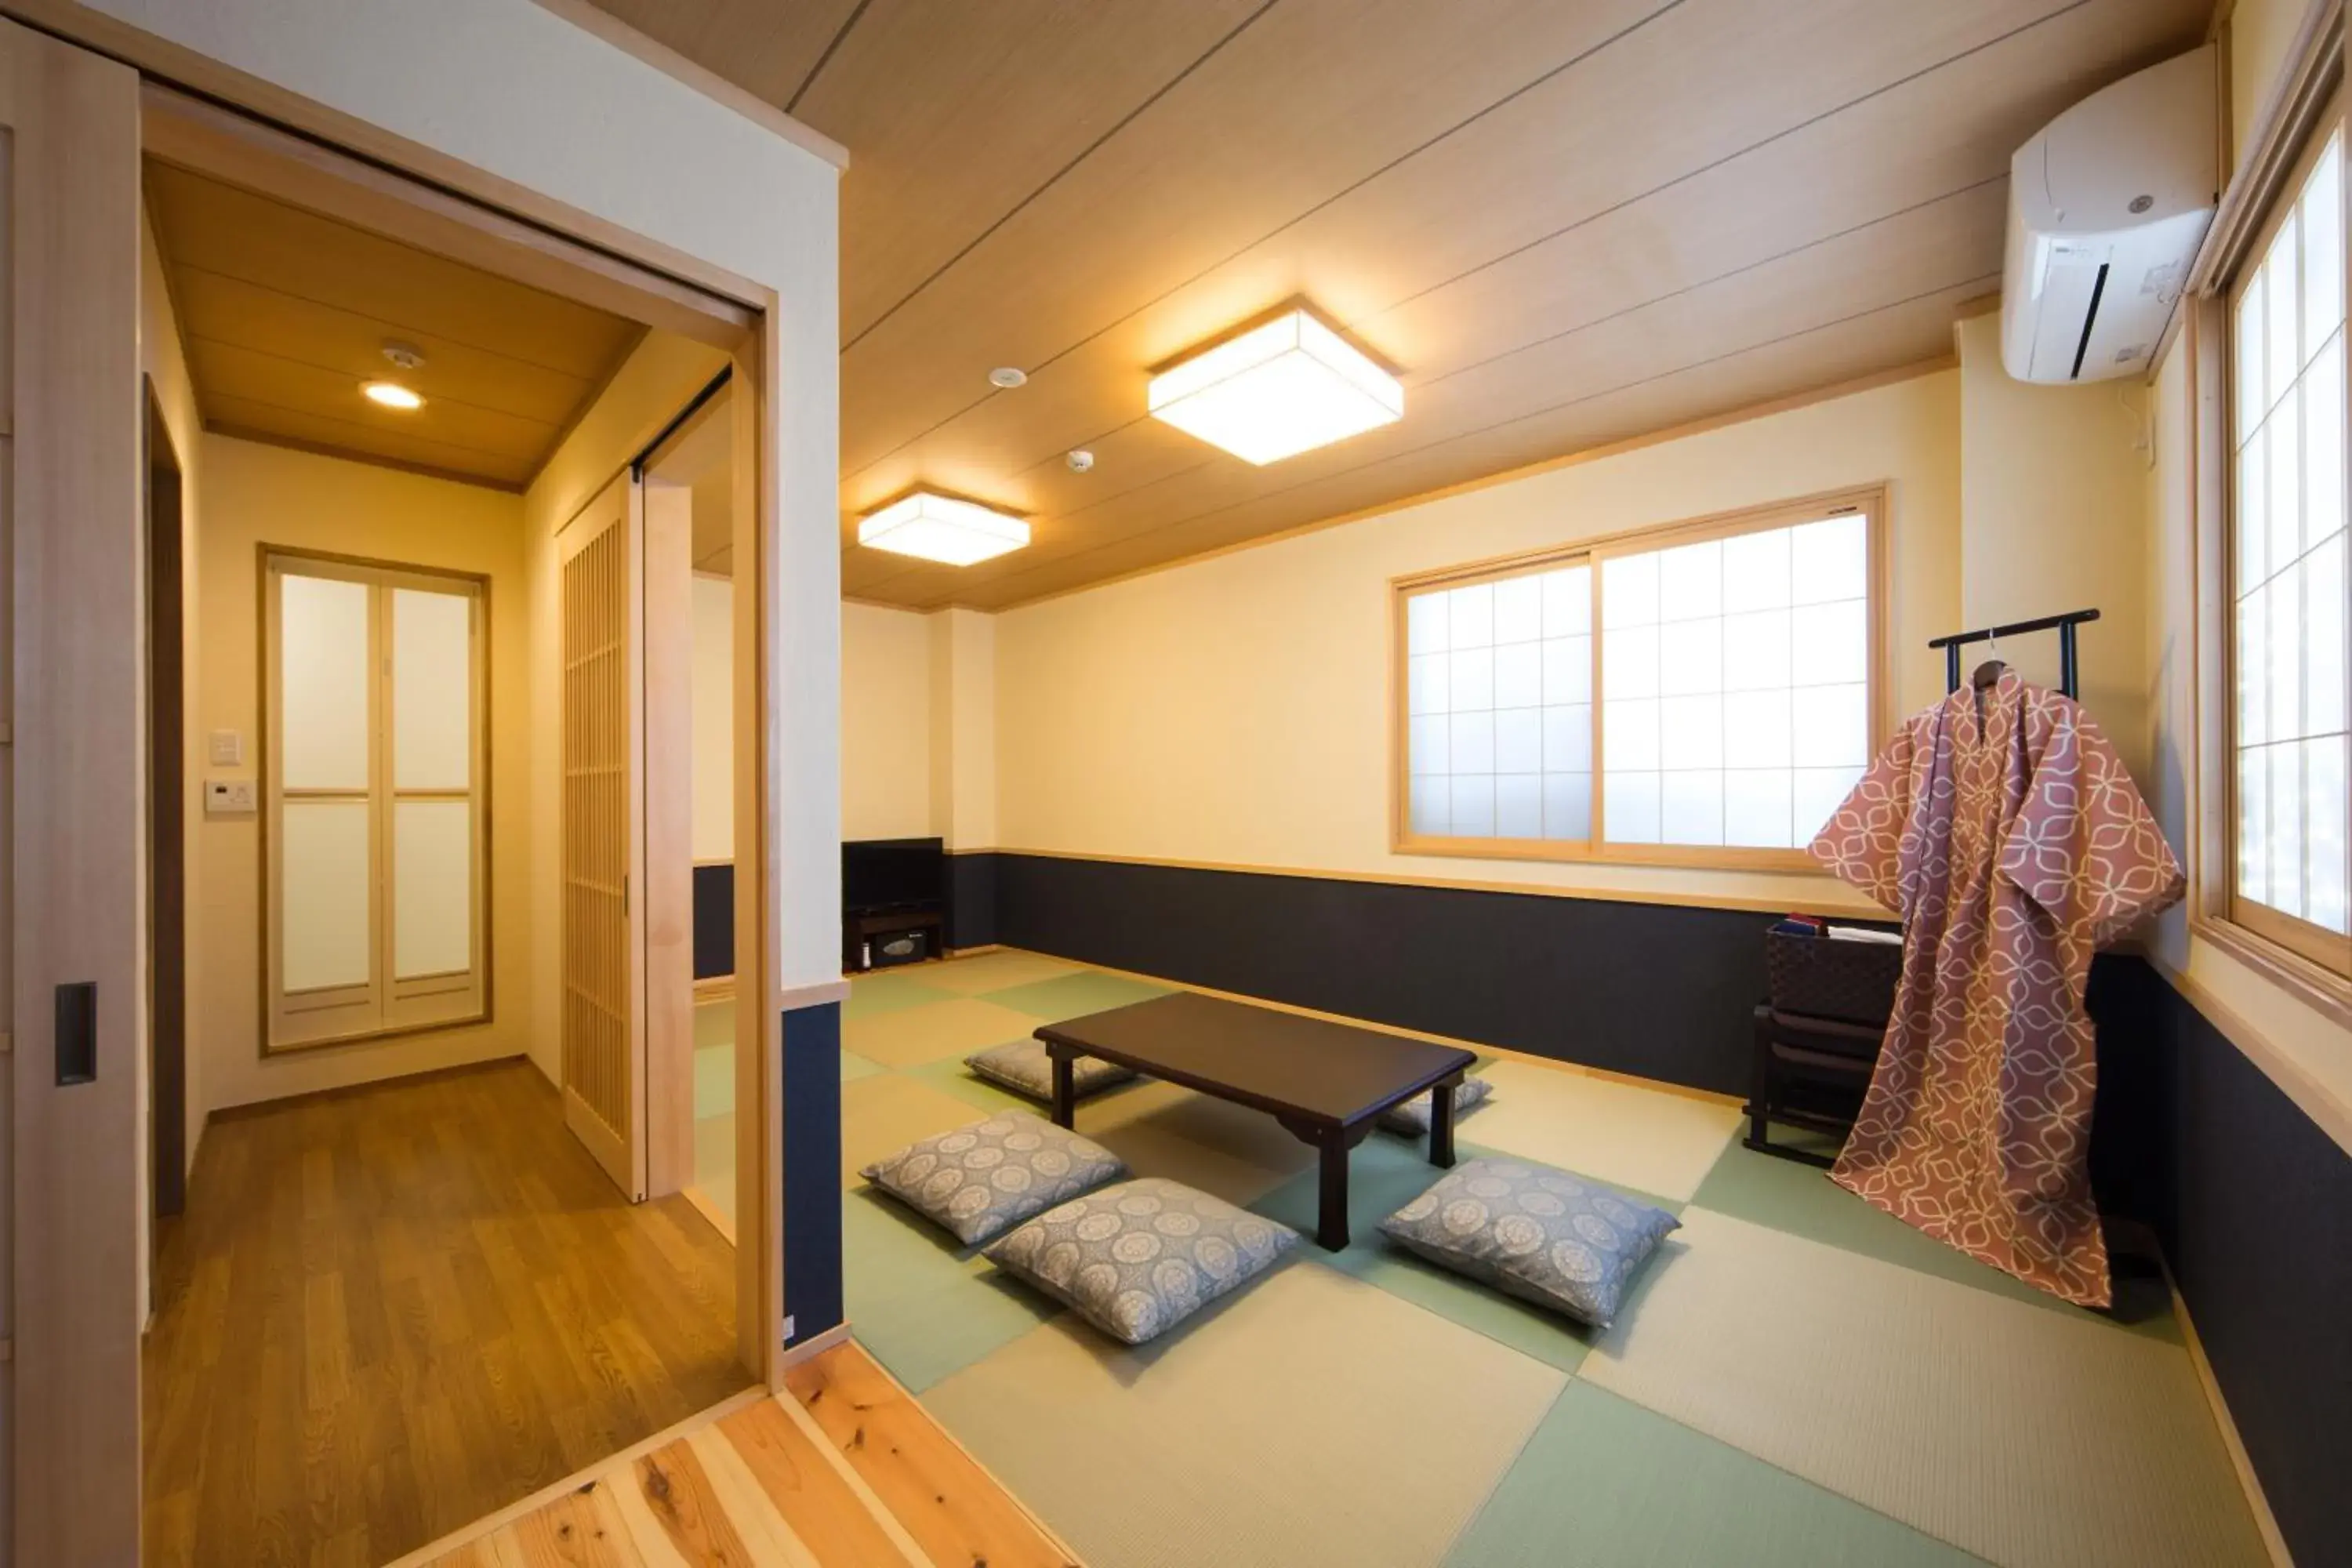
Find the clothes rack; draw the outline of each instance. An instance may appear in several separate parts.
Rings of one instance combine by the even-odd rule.
[[[2075,629],[2081,624],[2099,620],[2101,612],[2094,607],[2059,615],[1957,633],[1931,639],[1927,646],[1947,652],[1948,691],[1958,691],[1962,680],[1960,648],[1968,644],[2053,629],[2058,632],[2060,644],[2060,689],[2069,699],[2079,699],[2079,687]]]

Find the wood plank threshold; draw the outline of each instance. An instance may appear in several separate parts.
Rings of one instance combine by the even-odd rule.
[[[392,1564],[390,1568],[534,1568],[578,1563],[628,1568],[1076,1568],[1078,1560],[967,1453],[855,1341],[845,1341],[792,1367],[782,1394],[748,1391]]]

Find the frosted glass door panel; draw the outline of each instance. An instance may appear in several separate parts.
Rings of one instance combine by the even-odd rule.
[[[394,978],[403,980],[466,971],[472,963],[472,807],[467,801],[403,800],[393,808],[393,877]]]
[[[393,761],[395,790],[464,790],[470,784],[472,704],[470,675],[472,601],[470,596],[400,588],[392,592]]]
[[[288,574],[279,575],[280,734],[277,737],[282,787],[289,789],[366,789],[370,782],[370,589],[362,583]]]
[[[287,801],[282,807],[281,854],[278,858],[283,957],[283,987],[289,994],[366,984],[371,980],[372,903],[371,806],[363,800]]]

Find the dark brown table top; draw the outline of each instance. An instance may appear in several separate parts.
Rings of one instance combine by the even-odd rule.
[[[1141,1072],[1275,1113],[1341,1125],[1356,1122],[1475,1064],[1474,1052],[1357,1026],[1189,993],[1179,993],[1039,1027],[1035,1037],[1135,1068]]]

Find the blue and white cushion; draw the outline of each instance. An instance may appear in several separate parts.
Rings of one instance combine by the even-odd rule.
[[[1012,1111],[922,1140],[862,1169],[860,1175],[971,1245],[989,1240],[1022,1220],[1127,1173],[1125,1163],[1102,1146],[1034,1116]]]

